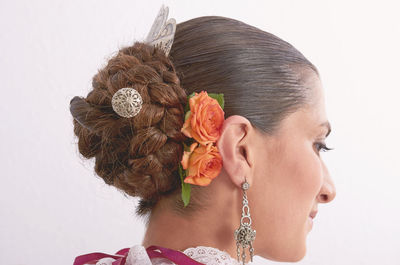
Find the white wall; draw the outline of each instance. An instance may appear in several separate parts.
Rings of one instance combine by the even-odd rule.
[[[337,195],[332,203],[320,206],[320,211],[308,238],[308,253],[299,264],[331,265],[356,264],[399,265],[400,235],[400,202],[398,191],[400,184],[399,101],[400,21],[397,17],[400,9],[396,1],[249,1],[249,5],[241,1],[102,1],[98,0],[86,1],[10,1],[0,0],[0,49],[1,119],[0,252],[0,263],[14,265],[71,264],[77,255],[96,251],[112,253],[122,248],[141,243],[144,225],[134,214],[135,199],[128,199],[94,175],[92,162],[83,162],[79,157],[72,131],[72,120],[69,110],[69,100],[76,95],[85,96],[90,89],[92,76],[120,46],[144,39],[162,2],[170,7],[170,17],[175,17],[178,23],[198,16],[217,15],[232,17],[270,32],[291,43],[319,68],[325,90],[328,117],[334,128],[326,143],[336,150],[322,153],[336,185]],[[277,264],[257,257],[256,264]]]

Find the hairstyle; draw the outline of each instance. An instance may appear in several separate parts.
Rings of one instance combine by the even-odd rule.
[[[178,166],[183,154],[183,143],[187,138],[180,131],[184,121],[184,108],[187,103],[187,95],[205,90],[209,93],[223,93],[226,103],[224,108],[225,118],[235,114],[246,117],[257,130],[272,135],[279,127],[280,122],[289,114],[305,106],[309,99],[308,88],[304,86],[305,69],[309,69],[319,76],[318,70],[292,45],[272,34],[234,19],[217,16],[205,16],[189,20],[177,25],[174,41],[168,57],[160,50],[142,42],[136,42],[131,46],[121,48],[93,78],[92,87],[86,98],[74,97],[70,103],[70,110],[73,117],[74,132],[78,139],[79,152],[86,158],[95,158],[95,171],[106,183],[114,186],[128,195],[141,198],[135,212],[140,216],[148,215],[162,196],[173,196],[174,209],[180,212],[191,212],[203,206],[200,199],[205,199],[204,191],[198,191],[204,187],[193,186],[190,204],[184,209],[180,196],[181,188]],[[142,95],[143,105],[138,115],[131,118],[120,117],[112,110],[111,101],[113,94],[122,87],[133,87]]]

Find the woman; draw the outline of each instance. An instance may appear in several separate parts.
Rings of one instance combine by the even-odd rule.
[[[293,262],[301,260],[306,252],[306,238],[320,203],[330,202],[335,196],[335,187],[319,152],[329,150],[324,143],[331,130],[325,110],[324,96],[318,69],[290,44],[272,34],[233,19],[215,16],[207,16],[193,19],[176,25],[172,41],[162,43],[160,47],[141,42],[121,49],[93,78],[93,89],[86,98],[74,97],[70,106],[80,153],[87,158],[95,158],[95,172],[107,182],[129,195],[141,197],[136,214],[146,217],[146,231],[142,244],[122,250],[115,255],[92,256],[84,264],[110,264],[114,261],[125,264],[235,264],[252,261],[252,256],[257,255],[271,260]],[[197,123],[199,133],[212,129],[217,136],[211,144],[214,151],[212,163],[202,165],[211,171],[193,178],[191,171],[200,172],[193,161],[195,147],[201,147],[194,129],[196,115],[205,122],[218,122],[207,127]],[[117,92],[126,87],[133,88],[139,104],[134,116],[122,116],[113,100]],[[200,100],[200,95],[220,109],[204,118],[199,110],[207,104]],[[235,231],[247,224],[248,229],[241,242]],[[211,96],[223,93],[224,105]],[[244,252],[245,248],[250,250],[250,255]]]

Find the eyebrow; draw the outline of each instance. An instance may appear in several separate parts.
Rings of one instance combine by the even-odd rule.
[[[321,122],[320,126],[324,126],[327,127],[328,131],[325,137],[329,137],[328,136],[331,132],[331,123],[330,125],[329,121],[326,121],[322,123]]]

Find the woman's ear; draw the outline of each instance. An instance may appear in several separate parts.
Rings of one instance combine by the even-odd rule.
[[[251,187],[254,168],[254,159],[252,147],[252,137],[254,137],[254,129],[249,120],[242,116],[237,115],[233,115],[225,119],[221,130],[221,134],[216,144],[220,154],[222,155],[223,167],[232,181],[236,186],[240,187],[245,180],[245,177]]]

